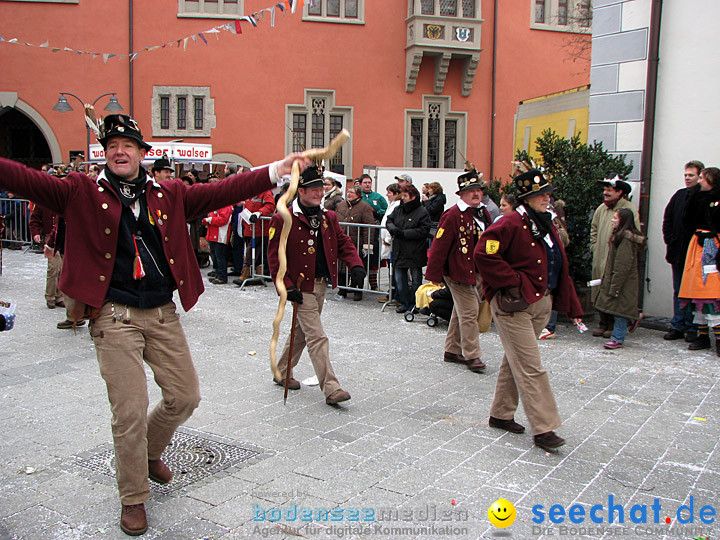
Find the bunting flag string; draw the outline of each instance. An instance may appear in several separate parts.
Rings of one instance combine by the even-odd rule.
[[[249,22],[255,29],[261,20],[265,19],[266,14],[270,14],[270,26],[275,27],[275,10],[279,9],[283,15],[296,13],[296,8],[304,6],[306,2],[312,7],[318,0],[284,0],[284,2],[275,4],[267,8],[262,9],[249,15],[242,16],[227,23],[181,38],[159,45],[146,46],[141,50],[126,54],[105,53],[94,51],[77,50],[69,47],[51,47],[48,40],[38,45],[26,42],[21,42],[18,38],[6,39],[0,34],[0,43],[4,43],[49,49],[52,52],[71,52],[80,55],[85,54],[90,55],[92,59],[101,58],[105,64],[111,59],[120,59],[129,58],[130,62],[134,61],[140,54],[174,46],[186,50],[190,38],[196,46],[198,38],[207,46],[208,42],[204,34],[215,34],[216,39],[219,39],[219,34],[225,30],[237,35],[242,35],[241,21]]]

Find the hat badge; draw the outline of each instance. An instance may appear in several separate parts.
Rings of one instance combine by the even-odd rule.
[[[123,126],[119,126],[115,129],[120,132],[124,132],[124,128]]]

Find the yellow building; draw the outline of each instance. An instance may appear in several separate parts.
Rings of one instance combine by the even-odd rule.
[[[515,153],[519,150],[526,150],[534,158],[538,156],[535,142],[545,129],[551,129],[559,135],[569,138],[575,135],[579,135],[582,142],[587,143],[589,100],[589,84],[584,86],[525,100],[519,103],[515,117],[515,128],[514,143]]]

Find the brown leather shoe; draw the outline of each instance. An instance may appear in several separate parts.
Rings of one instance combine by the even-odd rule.
[[[608,329],[601,335],[605,338],[611,338],[613,330],[612,329]]]
[[[556,435],[553,431],[550,431],[545,433],[539,434],[534,436],[534,444],[539,447],[548,451],[552,452],[565,444],[565,440]]]
[[[291,390],[299,390],[301,387],[301,383],[292,377],[291,376],[288,382],[288,388]],[[285,384],[284,380],[280,381],[274,378],[273,377],[273,381],[278,385],[283,387],[284,389]]]
[[[155,460],[148,460],[148,475],[151,480],[161,484],[167,484],[173,479],[173,473],[161,459]]]
[[[121,529],[128,535],[133,536],[138,536],[144,534],[147,530],[147,521],[145,508],[143,503],[130,505],[122,505],[122,511],[120,525]]]
[[[461,354],[451,353],[446,351],[444,354],[444,361],[446,362],[457,363],[465,365],[468,364],[468,360]]]
[[[332,405],[352,399],[349,393],[341,389],[338,389],[326,398],[326,404]]]
[[[607,328],[604,324],[600,324],[597,329],[593,331],[592,335],[595,337],[602,337]]]
[[[467,366],[469,370],[476,373],[480,373],[484,372],[486,368],[486,363],[482,362],[480,358],[475,358],[477,359],[472,359],[467,361]]]
[[[57,307],[64,308],[66,307],[64,302],[61,300],[56,300],[55,302],[55,306]]]
[[[47,301],[47,308],[50,309],[55,309],[56,307],[55,302],[53,301]]]
[[[513,433],[520,434],[525,432],[525,427],[518,423],[514,421],[514,417],[508,420],[499,419],[491,416],[489,418],[489,426],[493,428],[501,429]]]

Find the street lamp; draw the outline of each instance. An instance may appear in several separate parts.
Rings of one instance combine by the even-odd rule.
[[[68,95],[78,100],[83,107],[87,103],[74,94],[67,92],[61,92],[57,103],[53,108],[53,110],[63,113],[74,110],[68,102],[65,96]],[[115,92],[109,92],[99,95],[92,103],[93,107],[102,97],[111,96],[108,103],[103,110],[115,113],[123,110],[117,99]],[[90,160],[90,154],[89,150],[90,144],[90,127],[86,124],[86,160]]]

